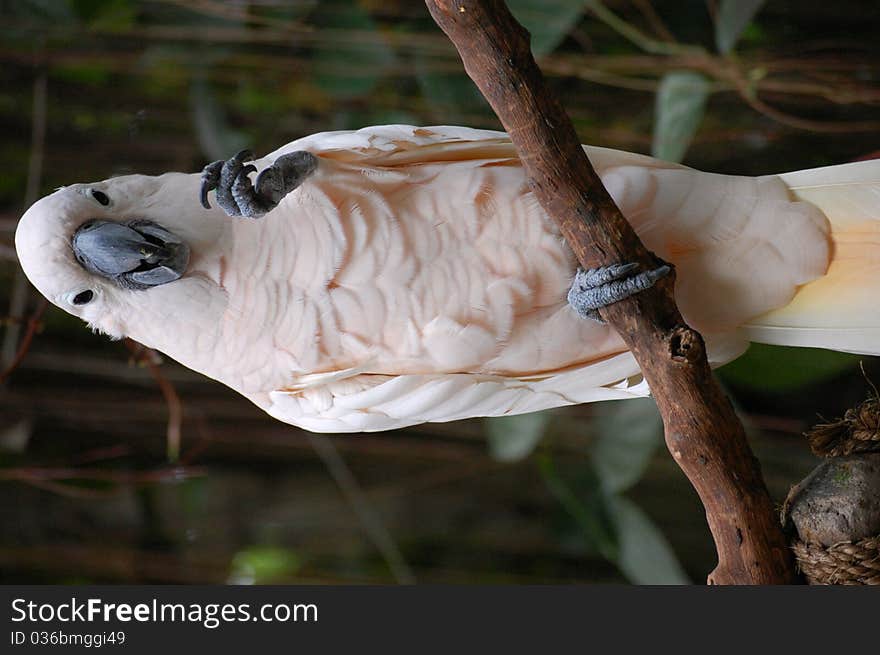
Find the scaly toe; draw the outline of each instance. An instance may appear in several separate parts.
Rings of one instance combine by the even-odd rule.
[[[578,269],[575,279],[575,283],[580,289],[585,290],[591,289],[625,277],[630,273],[638,269],[639,265],[635,263],[627,263],[625,264],[615,264],[604,267],[586,270]]]
[[[208,201],[208,193],[217,188],[219,182],[221,169],[224,164],[224,160],[218,160],[207,165],[203,168],[201,176],[200,195],[201,204],[206,209],[211,209],[210,205]]]
[[[307,151],[296,151],[278,157],[271,166],[263,170],[258,177],[255,184],[257,193],[265,202],[273,208],[289,193],[301,185],[303,181],[315,171],[318,165],[318,157]]]
[[[568,294],[568,302],[581,317],[602,322],[597,311],[653,286],[660,279],[669,273],[671,269],[669,265],[662,265],[654,269],[633,275],[627,275],[637,269],[637,264],[630,263],[614,265],[585,271],[579,269]]]
[[[234,196],[232,188],[236,181],[243,166],[243,161],[252,158],[252,152],[246,149],[239,152],[234,156],[224,162],[221,168],[219,181],[217,185],[216,194],[216,199],[219,206],[230,216],[240,216],[241,212]]]
[[[232,186],[232,194],[234,198],[241,216],[251,218],[258,218],[263,216],[271,209],[264,200],[255,190],[248,176],[251,173],[257,170],[255,166],[250,164],[241,168]]]

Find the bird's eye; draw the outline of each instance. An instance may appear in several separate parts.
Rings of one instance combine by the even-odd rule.
[[[75,305],[82,305],[86,304],[92,300],[94,296],[93,291],[89,290],[85,290],[73,296],[72,303]]]
[[[103,192],[98,190],[92,189],[91,194],[95,201],[96,201],[103,206],[107,206],[110,204],[110,200],[108,196]]]

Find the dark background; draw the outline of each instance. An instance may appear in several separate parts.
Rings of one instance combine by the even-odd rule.
[[[652,400],[596,404],[501,421],[472,420],[369,435],[317,437],[274,421],[226,388],[169,362],[98,336],[55,307],[45,308],[21,277],[13,247],[14,227],[24,207],[58,186],[132,172],[193,171],[246,145],[262,154],[306,133],[384,123],[453,124],[498,128],[497,120],[463,73],[452,46],[430,20],[422,3],[410,0],[192,1],[0,0],[0,306],[4,386],[0,392],[0,582],[358,583],[363,582],[702,582],[716,559],[699,501],[665,450]],[[583,1],[518,0],[509,4],[532,31],[539,61],[586,143],[657,154],[717,173],[762,174],[846,162],[880,152],[877,121],[880,101],[880,18],[874,1],[730,3],[696,0],[607,0],[598,18]],[[817,463],[799,434],[820,415],[836,417],[871,391],[857,364],[877,381],[878,363],[869,357],[757,346],[719,373],[738,406],[776,502]],[[718,55],[718,31],[736,32],[736,11],[764,4],[726,57]],[[168,458],[168,427],[181,433],[180,459]]]

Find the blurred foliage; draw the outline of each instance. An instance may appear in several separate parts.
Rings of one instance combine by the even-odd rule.
[[[319,28],[324,26],[341,35],[334,47],[317,49],[315,53],[316,73],[315,81],[318,87],[335,99],[344,99],[364,96],[373,91],[388,68],[394,64],[395,56],[369,12],[356,1],[340,3],[321,3],[314,18]],[[357,35],[356,39],[346,39],[345,32]]]
[[[685,71],[675,71],[665,75],[660,82],[655,101],[655,121],[653,133],[652,156],[670,161],[681,162],[702,120],[710,88],[709,82],[702,74]]]
[[[45,71],[50,91],[40,193],[63,184],[129,172],[190,171],[247,145],[260,154],[307,133],[380,123],[455,124],[499,128],[496,117],[464,73],[456,53],[419,3],[369,0],[203,0],[0,0],[0,79],[2,244],[9,249],[29,174],[34,80]],[[390,569],[300,432],[274,422],[223,388],[167,362],[160,368],[180,393],[185,410],[181,466],[164,461],[166,407],[147,370],[129,367],[129,352],[82,329],[77,320],[52,308],[43,316],[31,352],[0,395],[4,421],[0,428],[0,576],[4,581],[337,582],[393,580]],[[829,4],[719,0],[509,0],[514,14],[530,29],[541,68],[567,108],[584,142],[658,155],[719,172],[758,174],[848,161],[880,148],[870,127],[880,103],[878,17],[858,0]],[[421,582],[622,581],[669,584],[701,579],[716,559],[699,504],[663,448],[656,408],[646,400],[607,403],[527,416],[426,426],[387,435],[342,436],[334,440]],[[869,378],[876,374],[875,360],[820,351],[753,346],[745,356],[720,370],[747,416],[770,488],[779,497],[813,465],[798,435],[816,413],[840,414],[866,391],[855,364],[865,359]],[[0,270],[8,308],[17,266],[10,259]],[[7,328],[23,318],[8,315]]]
[[[491,456],[499,462],[514,462],[522,460],[531,455],[543,437],[552,414],[548,411],[510,416],[489,418],[485,419],[487,439]]]
[[[615,565],[628,580],[635,584],[685,584],[689,581],[671,546],[654,521],[635,503],[624,496],[609,490],[609,484],[599,476],[582,474],[572,483],[563,479],[558,473],[552,461],[547,457],[540,457],[539,466],[548,487],[577,526],[588,547]]]
[[[654,400],[650,398],[613,402],[611,409],[603,416],[596,420],[597,437],[591,445],[591,458],[594,469],[603,491],[609,495],[623,492],[635,485],[645,472],[651,459],[662,442],[662,422]]]
[[[606,403],[612,409],[592,423],[598,437],[591,441],[589,467],[581,471],[575,480],[567,481],[559,473],[551,457],[545,454],[538,455],[538,467],[548,488],[577,527],[588,550],[598,554],[616,566],[629,581],[638,584],[684,584],[688,580],[670,545],[659,528],[637,504],[621,495],[641,478],[662,441],[662,423],[653,398]],[[547,433],[553,431],[552,420],[559,412],[548,411],[485,420],[490,453],[499,462],[516,462],[530,457]]]
[[[607,498],[609,506],[608,512],[613,522],[618,541],[617,565],[630,582],[637,584],[652,584],[656,585],[689,584],[690,581],[667,539],[658,527],[639,506],[625,497],[616,495]]]
[[[723,54],[727,54],[731,51],[743,32],[748,26],[766,0],[721,0],[718,8],[715,29],[715,38],[718,51]]]
[[[520,23],[530,32],[532,50],[535,57],[540,58],[554,51],[578,23],[584,12],[586,4],[583,0],[509,0],[507,4],[511,11]]]
[[[266,584],[294,578],[300,567],[300,562],[295,552],[289,549],[267,546],[255,546],[238,551],[233,558],[229,580],[233,584]]]
[[[218,102],[205,75],[195,75],[190,82],[190,101],[194,128],[202,151],[208,159],[215,160],[222,159],[245,148],[249,141],[248,137],[243,131],[232,128],[227,122],[222,106]],[[251,104],[260,104],[259,100]]]
[[[726,382],[752,389],[773,392],[789,392],[833,378],[848,370],[855,370],[859,361],[864,360],[864,356],[811,348],[792,348],[759,344],[752,344],[746,354],[721,368],[719,373]]]

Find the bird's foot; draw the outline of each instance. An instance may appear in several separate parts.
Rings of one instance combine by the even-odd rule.
[[[280,156],[257,176],[256,182],[252,184],[248,174],[257,171],[255,165],[243,163],[253,158],[250,150],[243,150],[230,159],[216,161],[203,168],[201,179],[200,198],[203,206],[209,210],[208,193],[216,189],[216,203],[230,216],[241,216],[251,218],[261,217],[276,207],[284,196],[296,188],[317,169],[318,157],[306,151],[298,151]]]
[[[663,265],[648,271],[633,273],[640,267],[636,263],[627,263],[586,270],[579,268],[567,297],[569,303],[581,317],[586,318],[603,323],[598,310],[653,286],[655,282],[669,273],[671,266]]]

